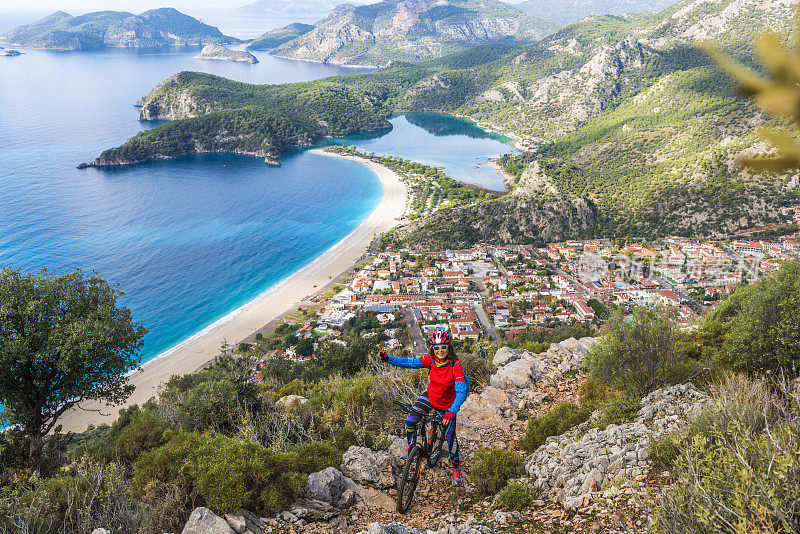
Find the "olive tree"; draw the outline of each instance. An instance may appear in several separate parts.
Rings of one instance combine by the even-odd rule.
[[[117,299],[123,294],[94,273],[88,276],[78,270],[58,276],[46,269],[34,274],[26,274],[6,266],[0,270],[0,402],[3,406],[5,423],[19,426],[29,440],[28,459],[32,467],[38,466],[44,438],[56,425],[60,417],[83,401],[101,400],[111,404],[119,404],[129,396],[133,389],[125,374],[137,367],[137,357],[147,330],[139,323],[134,323],[127,308],[117,306]]]

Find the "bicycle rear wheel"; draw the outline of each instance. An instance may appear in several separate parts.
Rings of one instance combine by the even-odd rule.
[[[414,493],[418,483],[422,459],[422,448],[416,443],[409,451],[404,469],[398,485],[397,506],[397,511],[404,515],[409,508],[412,501]]]

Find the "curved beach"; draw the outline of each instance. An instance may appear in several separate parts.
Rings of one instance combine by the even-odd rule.
[[[116,419],[120,408],[134,404],[141,404],[158,393],[158,388],[173,375],[180,375],[195,371],[217,356],[224,341],[234,346],[271,321],[290,310],[305,297],[314,293],[330,282],[330,276],[335,276],[353,266],[364,253],[375,237],[397,225],[405,210],[407,199],[407,190],[396,173],[387,168],[373,162],[354,157],[334,154],[315,149],[316,154],[348,159],[366,166],[378,176],[383,188],[382,199],[373,211],[357,228],[310,263],[272,288],[181,343],[148,362],[130,376],[130,382],[136,389],[123,406],[112,407],[96,402],[83,403],[83,410],[73,411],[60,419],[64,431],[84,431],[89,424],[110,423]]]

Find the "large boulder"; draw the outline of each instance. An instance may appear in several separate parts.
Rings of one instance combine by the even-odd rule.
[[[500,429],[505,430],[509,430],[509,424],[507,420],[503,418],[500,408],[480,395],[474,393],[469,395],[459,410],[457,420],[460,425],[475,430]]]
[[[529,352],[522,349],[515,349],[508,347],[502,347],[498,349],[493,358],[493,365],[498,368],[503,366],[515,360],[519,359]]]
[[[328,509],[332,508],[341,509],[347,508],[356,502],[357,496],[357,485],[340,471],[331,466],[321,471],[309,475],[307,485],[304,491],[304,496],[311,507],[315,505],[321,509]]]
[[[183,529],[181,534],[236,534],[225,519],[221,518],[205,507],[199,507],[194,509]]]
[[[508,391],[512,391],[530,388],[541,373],[539,366],[535,358],[531,357],[525,350],[526,356],[512,361],[499,368],[496,373],[491,376],[490,381],[491,386]]]
[[[502,411],[511,406],[510,398],[507,392],[499,388],[493,386],[489,386],[482,391],[480,395],[484,400],[494,405]]]
[[[352,446],[344,453],[342,459],[341,470],[343,474],[359,484],[367,485],[382,489],[387,489],[395,485],[391,466],[389,453],[384,451],[374,451],[366,447]]]

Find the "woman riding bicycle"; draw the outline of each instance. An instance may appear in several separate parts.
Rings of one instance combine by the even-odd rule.
[[[430,382],[425,393],[414,403],[406,419],[405,426],[406,435],[409,445],[401,457],[405,459],[410,448],[414,445],[415,433],[417,423],[434,408],[445,412],[442,423],[445,428],[445,439],[448,443],[452,468],[453,485],[458,484],[461,478],[459,448],[456,432],[456,415],[467,396],[469,388],[469,382],[453,349],[450,334],[443,330],[435,330],[431,336],[431,352],[425,356],[414,358],[394,358],[381,351],[378,357],[383,361],[397,367],[417,369],[424,367],[430,369]]]

